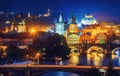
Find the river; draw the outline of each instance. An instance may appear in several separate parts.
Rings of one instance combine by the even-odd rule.
[[[51,72],[43,74],[42,76],[79,76],[76,74],[68,72],[54,71],[55,72]],[[113,60],[111,60],[111,56],[107,55],[109,56],[106,56],[104,57],[102,62],[102,66],[106,66],[109,65],[109,61],[112,61],[113,66],[120,66],[120,64],[118,58],[117,58]],[[80,56],[79,60],[80,58],[79,63],[78,65],[88,65],[87,57],[84,55],[82,56]],[[63,61],[64,65],[65,64],[69,61]],[[83,75],[79,75],[82,76],[85,76]],[[48,61],[47,63],[49,63]],[[93,66],[93,65],[92,64],[92,66]]]
[[[43,74],[42,76],[79,76],[79,75],[72,73],[67,72],[63,72],[59,71],[60,72],[57,71],[53,71],[55,72],[51,72]]]

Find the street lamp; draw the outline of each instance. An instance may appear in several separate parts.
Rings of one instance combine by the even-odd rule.
[[[40,58],[40,53],[37,53],[37,63],[39,66],[39,60],[40,62],[39,56]]]
[[[26,55],[27,61],[27,66],[28,68],[28,63],[29,55],[28,54]]]
[[[26,52],[26,56],[27,66],[28,68],[28,61],[29,57],[28,52],[28,48],[26,48],[25,50]]]
[[[36,29],[35,28],[31,28],[33,29],[30,29],[30,32],[33,36],[36,32]]]

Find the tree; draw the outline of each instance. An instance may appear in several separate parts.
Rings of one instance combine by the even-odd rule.
[[[40,51],[43,47],[44,45],[43,40],[38,37],[37,37],[33,39],[33,45],[30,46],[28,52],[30,56],[34,56],[36,53],[40,52]]]
[[[1,47],[0,49],[0,59],[1,59],[4,53],[4,51]]]
[[[15,45],[9,45],[6,50],[7,57],[7,61],[8,63],[12,63],[14,61],[22,61],[24,59],[25,55],[25,51],[20,49],[20,48]]]
[[[5,56],[3,55],[4,53],[4,51],[1,47],[0,50],[0,64],[4,64],[5,60]]]
[[[64,36],[57,34],[55,34],[53,35],[48,38],[47,39],[45,42],[46,46],[44,47],[46,48],[45,53],[47,58],[51,58],[54,59],[54,57],[63,57],[61,58],[66,59],[66,56],[69,55],[70,51],[66,42],[66,40]]]

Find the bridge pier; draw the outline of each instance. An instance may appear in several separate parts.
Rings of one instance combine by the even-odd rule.
[[[0,72],[0,76],[11,76],[13,74],[10,72],[2,72],[1,74]]]
[[[30,76],[30,70],[27,69],[25,72],[25,76]]]

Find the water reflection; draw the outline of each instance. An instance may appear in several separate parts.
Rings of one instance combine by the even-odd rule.
[[[88,65],[92,65],[93,64],[95,66],[102,66],[103,57],[104,57],[103,49],[100,47],[94,46],[90,48],[89,48],[87,52],[87,55]]]
[[[79,57],[79,53],[73,53],[75,52],[71,53],[69,60],[65,60],[63,61],[63,65],[70,65],[68,64],[83,66],[83,65],[86,66],[108,66],[110,60],[113,64],[113,66],[120,66],[120,48],[117,48],[112,51],[112,54],[106,54],[102,48],[98,47],[93,46],[95,47],[93,47],[89,49],[88,49],[87,53],[81,53]],[[51,62],[53,63],[45,61],[45,62],[41,64],[55,64],[55,62]]]
[[[120,47],[116,48],[112,51],[112,60],[114,61],[113,63],[113,65],[115,61],[119,67],[120,65]]]
[[[42,75],[43,76],[81,76],[73,73],[67,72],[56,71],[52,71],[54,72],[49,72]]]
[[[70,63],[68,64],[73,65],[78,65],[79,63],[79,53],[75,52],[72,52],[70,55]]]

